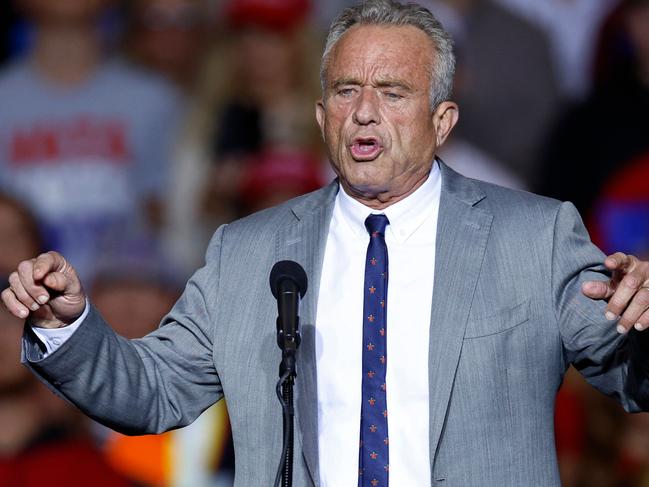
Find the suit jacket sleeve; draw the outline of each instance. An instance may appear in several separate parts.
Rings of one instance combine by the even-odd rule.
[[[221,242],[224,226],[215,233],[208,248],[205,266],[196,272],[188,282],[183,294],[157,330],[143,338],[130,341],[114,333],[93,306],[86,319],[68,341],[47,358],[43,358],[42,345],[28,326],[23,337],[23,361],[49,386],[93,418],[119,431],[129,434],[157,433],[189,424],[204,410],[223,396],[222,386],[213,359],[214,322],[210,313],[218,297]]]
[[[591,384],[604,393],[617,399],[627,411],[647,410],[649,406],[649,357],[648,334],[633,330],[625,335],[617,334],[615,322],[608,321],[604,316],[605,301],[594,302],[582,294],[581,286],[585,281],[607,279],[609,275],[602,263],[605,257],[592,243],[577,211],[571,203],[563,203],[559,208],[556,216],[552,260],[552,282],[554,305],[561,334],[566,362],[574,365]]]

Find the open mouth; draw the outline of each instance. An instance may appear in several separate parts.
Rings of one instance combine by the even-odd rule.
[[[349,147],[353,158],[358,161],[367,161],[375,159],[383,151],[383,147],[377,138],[369,137],[365,138],[356,138]]]

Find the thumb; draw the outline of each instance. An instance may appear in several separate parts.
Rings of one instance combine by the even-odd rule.
[[[50,272],[45,278],[43,282],[47,287],[55,291],[62,293],[66,291],[68,286],[69,282],[65,275],[60,272]]]
[[[615,290],[612,286],[610,281],[587,281],[582,284],[582,293],[586,296],[592,299],[608,299],[614,294]]]

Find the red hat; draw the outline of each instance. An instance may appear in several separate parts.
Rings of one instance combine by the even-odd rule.
[[[282,31],[291,30],[302,22],[310,11],[310,0],[232,0],[225,6],[225,17],[231,25],[235,27],[250,26],[258,26]]]

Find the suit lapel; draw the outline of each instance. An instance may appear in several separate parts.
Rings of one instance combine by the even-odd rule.
[[[442,189],[437,232],[436,257],[429,349],[429,421],[431,468],[434,462],[446,415],[462,345],[469,312],[482,263],[493,216],[475,205],[485,197],[475,183],[453,171],[444,164],[440,164],[442,171]]]
[[[315,346],[315,322],[317,310],[317,301],[325,247],[335,198],[338,188],[338,182],[333,182],[328,186],[308,197],[298,200],[292,209],[295,220],[279,230],[276,243],[276,260],[294,260],[303,266],[308,277],[308,288],[300,308],[300,327],[302,339],[297,355],[296,408],[297,437],[302,446],[305,461],[314,486],[319,484],[317,413],[317,384]]]

